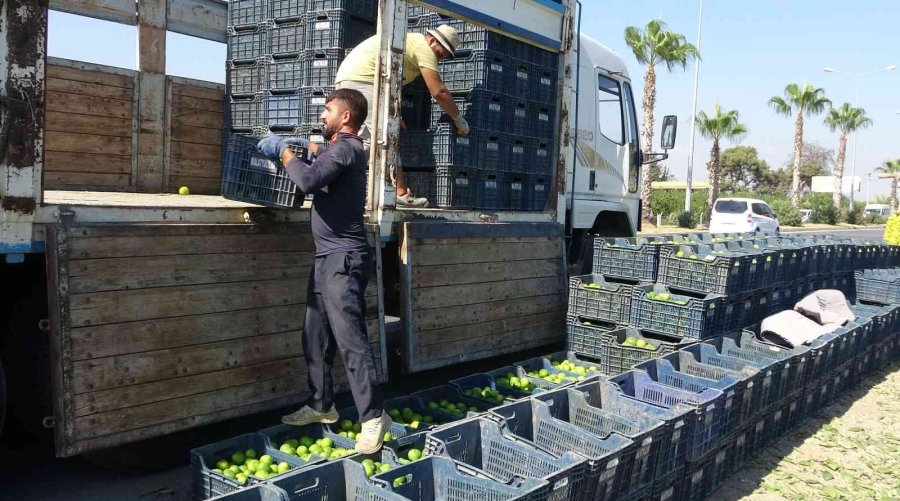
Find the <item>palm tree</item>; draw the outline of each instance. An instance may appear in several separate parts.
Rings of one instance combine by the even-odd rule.
[[[699,112],[696,118],[697,126],[702,136],[712,141],[708,174],[710,186],[708,196],[707,212],[711,211],[718,194],[720,171],[720,140],[725,139],[736,139],[747,133],[747,128],[739,122],[739,113],[735,110],[723,111],[717,103],[711,116],[704,111]]]
[[[845,102],[838,108],[830,109],[824,121],[832,132],[840,130],[839,148],[835,168],[835,175],[833,195],[833,203],[836,213],[840,213],[842,180],[845,160],[847,138],[848,134],[867,127],[873,123],[866,115],[864,109],[856,108]]]
[[[699,52],[695,46],[687,42],[683,35],[665,29],[665,24],[660,20],[650,20],[643,30],[633,26],[626,28],[624,35],[626,41],[640,64],[647,66],[645,77],[642,103],[643,119],[641,137],[644,152],[649,153],[652,149],[654,122],[654,112],[656,96],[656,75],[655,66],[660,63],[665,63],[669,72],[678,67],[685,69],[689,62],[700,57]],[[641,186],[642,212],[647,220],[651,220],[649,163],[642,167]]]
[[[794,140],[794,156],[791,200],[793,206],[799,208],[800,202],[800,176],[801,154],[803,138],[804,115],[810,116],[823,112],[828,105],[832,102],[824,97],[824,89],[815,87],[806,83],[802,89],[797,84],[791,83],[786,86],[783,98],[779,96],[772,97],[768,102],[780,114],[789,117],[796,112]]]
[[[892,214],[897,212],[898,208],[898,180],[900,180],[900,159],[893,160],[885,160],[882,166],[876,168],[874,172],[879,172],[882,174],[878,177],[886,178],[890,178],[892,182],[890,205]]]

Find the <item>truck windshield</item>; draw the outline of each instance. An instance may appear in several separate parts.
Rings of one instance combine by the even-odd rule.
[[[741,201],[729,200],[720,200],[716,202],[715,208],[716,212],[723,213],[731,214],[742,213],[747,210],[747,206],[746,202]]]

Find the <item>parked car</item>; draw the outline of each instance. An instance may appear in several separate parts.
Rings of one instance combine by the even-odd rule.
[[[812,215],[814,211],[811,209],[800,209],[799,211],[801,215],[801,223],[807,223],[811,222],[812,218]]]
[[[886,216],[884,217],[890,216],[890,205],[886,204],[867,204],[864,209],[864,214],[868,216],[869,215]]]
[[[741,233],[745,232],[776,233],[780,232],[780,224],[776,214],[765,201],[746,198],[721,198],[716,200],[713,209],[709,229],[710,233]]]

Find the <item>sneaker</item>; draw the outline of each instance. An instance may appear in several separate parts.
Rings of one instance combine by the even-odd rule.
[[[282,417],[282,423],[295,426],[302,426],[314,423],[319,423],[330,424],[335,423],[339,420],[339,416],[333,404],[324,414],[306,405],[305,404],[302,408],[295,412]]]
[[[385,434],[389,429],[392,421],[386,412],[382,412],[380,417],[371,419],[363,423],[361,433],[356,436],[357,441],[355,451],[361,454],[371,454],[377,452],[381,447],[383,443]]]
[[[428,202],[427,198],[420,197],[418,198],[413,196],[408,192],[404,195],[398,195],[396,198],[398,207],[410,207],[423,208],[428,207]]]

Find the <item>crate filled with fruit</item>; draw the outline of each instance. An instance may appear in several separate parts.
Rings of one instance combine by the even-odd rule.
[[[715,294],[690,294],[683,292],[675,292],[662,284],[635,286],[632,307],[632,325],[640,329],[678,338],[701,339],[717,336],[723,334],[724,313],[725,297]]]
[[[568,314],[582,317],[588,319],[623,324],[627,323],[630,317],[632,289],[638,282],[610,278],[598,274],[569,277],[569,299]]]

